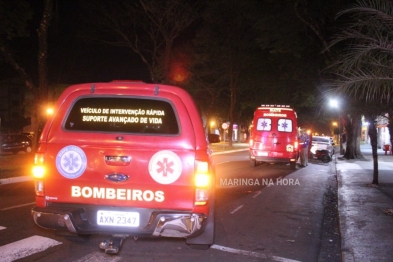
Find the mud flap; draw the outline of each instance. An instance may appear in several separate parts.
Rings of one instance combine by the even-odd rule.
[[[201,249],[206,250],[204,249],[209,249],[212,244],[214,244],[215,227],[215,223],[214,204],[213,204],[210,211],[207,224],[206,225],[204,231],[200,234],[194,237],[186,238],[186,242],[191,248],[196,249]]]

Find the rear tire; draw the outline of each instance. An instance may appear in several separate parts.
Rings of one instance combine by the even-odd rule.
[[[255,159],[250,159],[250,166],[252,167],[256,167],[257,165],[257,163]]]
[[[31,153],[32,151],[32,147],[29,146],[25,148],[25,152],[27,153]]]
[[[327,155],[323,155],[321,158],[321,160],[323,163],[327,163],[330,162],[331,158]]]
[[[296,170],[296,162],[292,161],[294,162],[290,162],[290,169],[295,170]]]

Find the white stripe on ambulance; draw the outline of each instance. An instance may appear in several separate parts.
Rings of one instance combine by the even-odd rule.
[[[79,198],[81,197],[85,198],[108,199],[124,200],[141,201],[149,201],[147,202],[153,201],[160,202],[164,201],[164,192],[162,191],[143,190],[133,189],[119,189],[109,188],[87,187],[71,186],[71,197]]]

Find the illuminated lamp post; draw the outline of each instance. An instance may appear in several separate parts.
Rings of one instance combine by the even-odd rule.
[[[48,115],[52,115],[53,113],[53,108],[49,107],[46,109],[46,114]]]
[[[332,108],[336,108],[338,112],[338,128],[339,132],[338,137],[338,142],[340,146],[340,154],[343,154],[343,151],[341,137],[341,126],[340,122],[341,122],[340,116],[339,105],[338,101],[335,99],[330,99],[330,101],[329,103]]]
[[[213,128],[215,124],[214,120],[213,122],[212,120],[210,123],[210,133],[215,133]]]
[[[335,132],[336,127],[338,127],[338,126],[337,122],[332,122],[333,130],[333,134],[335,138],[335,142],[338,143],[339,140],[336,133]]]

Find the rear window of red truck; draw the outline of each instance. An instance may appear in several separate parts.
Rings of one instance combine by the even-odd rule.
[[[94,131],[124,133],[149,134],[178,135],[180,128],[178,123],[177,115],[171,102],[165,100],[130,97],[86,97],[77,100],[68,114],[64,123],[65,130],[72,131]]]

